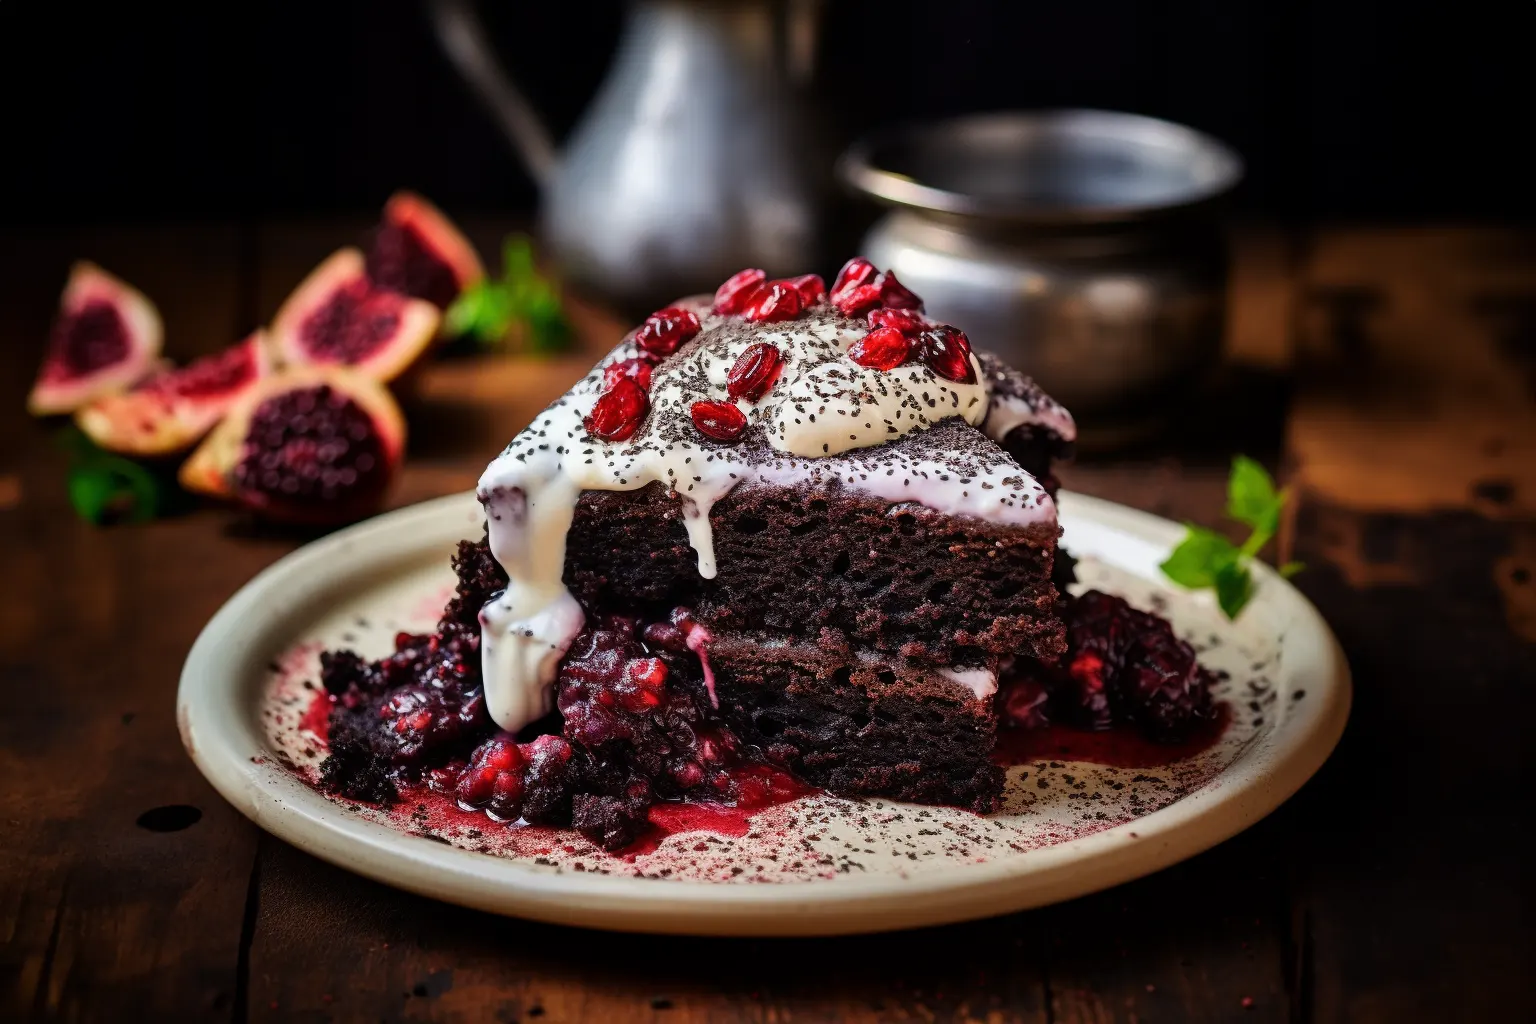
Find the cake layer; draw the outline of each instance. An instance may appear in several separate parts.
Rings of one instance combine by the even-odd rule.
[[[834,793],[961,806],[983,813],[996,809],[1005,775],[991,760],[996,732],[994,669],[942,670],[850,651],[837,644],[796,643],[743,633],[715,635],[707,645],[719,715],[743,743],[756,747],[768,761]]]
[[[943,666],[978,657],[1025,654],[1050,662],[1064,649],[1063,630],[1054,610],[1056,591],[1051,581],[1058,528],[1054,522],[1017,526],[942,514],[912,503],[893,504],[833,485],[827,487],[737,488],[711,509],[717,572],[713,578],[700,577],[685,526],[681,503],[658,484],[627,492],[587,491],[579,500],[566,547],[565,584],[588,611],[632,614],[686,604],[712,630],[775,630],[812,639],[829,627],[859,645]]]

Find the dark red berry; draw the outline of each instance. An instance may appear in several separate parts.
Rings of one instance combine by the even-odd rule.
[[[1065,616],[1068,632],[1067,684],[1053,698],[1067,719],[1092,728],[1107,728],[1121,722],[1135,722],[1147,736],[1159,741],[1178,741],[1197,725],[1215,716],[1210,695],[1211,675],[1200,666],[1193,648],[1175,635],[1167,620],[1135,609],[1122,599],[1093,590],[1071,600]]]
[[[739,314],[746,320],[760,322],[775,322],[793,319],[802,312],[803,302],[800,293],[791,283],[784,281],[774,281],[761,284],[745,297]]]
[[[743,269],[730,278],[719,287],[715,294],[713,307],[715,312],[723,314],[735,314],[741,311],[746,296],[768,277],[763,269]]]
[[[815,274],[806,274],[787,280],[789,284],[793,286],[801,296],[803,306],[807,307],[826,297],[827,293],[826,285],[821,277]]]
[[[922,332],[919,338],[923,360],[937,375],[951,381],[964,384],[974,384],[977,380],[968,339],[964,333],[947,325],[937,325]]]
[[[583,422],[589,433],[601,441],[616,442],[626,440],[634,434],[649,410],[649,397],[636,381],[630,378],[621,378],[602,394]]]
[[[879,326],[891,327],[905,334],[916,334],[929,326],[927,321],[918,313],[912,310],[881,307],[868,312],[868,322],[872,327]]]
[[[631,379],[643,389],[648,391],[650,384],[653,368],[652,362],[642,358],[632,358],[614,362],[604,369],[604,390],[612,388],[618,380],[626,378]]]
[[[474,808],[482,807],[492,799],[499,776],[510,774],[520,778],[526,757],[511,735],[501,734],[479,746],[471,756],[469,764],[460,775],[455,791],[458,801],[463,805]]]
[[[697,429],[707,437],[720,442],[731,443],[738,440],[747,427],[747,418],[735,405],[725,402],[694,402],[691,408],[691,417]]]
[[[656,357],[663,357],[672,353],[684,342],[695,336],[702,326],[694,312],[677,307],[667,307],[650,315],[636,334],[635,341],[640,348]]]
[[[892,370],[906,362],[910,354],[910,342],[900,331],[892,327],[882,326],[876,328],[864,337],[855,342],[848,351],[849,358],[859,365],[880,370]]]
[[[773,388],[782,371],[783,359],[779,349],[771,343],[759,342],[748,346],[732,365],[727,377],[727,393],[733,399],[759,400]]]
[[[893,271],[885,271],[879,278],[882,305],[890,308],[920,310],[924,307],[922,300],[898,281]]]

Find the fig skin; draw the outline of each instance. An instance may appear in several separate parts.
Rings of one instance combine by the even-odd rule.
[[[73,266],[60,300],[59,320],[77,315],[90,304],[105,303],[115,310],[127,335],[128,350],[120,360],[85,372],[73,372],[66,364],[63,352],[53,343],[45,351],[43,363],[27,401],[28,412],[37,417],[71,413],[103,395],[124,391],[156,369],[163,344],[163,324],[158,310],[144,294],[89,261],[77,261]]]
[[[271,521],[313,525],[332,525],[360,519],[377,511],[403,461],[406,438],[406,422],[397,402],[383,384],[347,367],[327,365],[289,367],[262,380],[244,395],[180,468],[177,479],[187,491],[232,501]],[[233,481],[234,470],[243,458],[253,415],[264,402],[286,393],[324,385],[352,400],[368,414],[382,449],[384,485],[365,502],[318,502],[302,507],[271,504],[262,493],[242,493]]]
[[[249,389],[274,372],[274,360],[264,331],[258,330],[225,352],[205,357],[180,370],[168,369],[150,376],[128,391],[102,396],[75,412],[76,425],[101,449],[136,457],[159,458],[188,450],[212,429]],[[249,376],[218,393],[204,389],[188,393],[198,373],[215,369],[218,360],[230,360],[237,353],[248,368]]]
[[[442,314],[432,303],[376,288],[367,277],[363,252],[352,246],[337,251],[315,268],[285,301],[271,324],[271,336],[275,352],[282,365],[344,365],[330,355],[316,352],[306,338],[306,326],[343,292],[387,305],[398,317],[393,334],[364,356],[348,364],[358,372],[387,384],[405,373],[429,352],[437,336]]]

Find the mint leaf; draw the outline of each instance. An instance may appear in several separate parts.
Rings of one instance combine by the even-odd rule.
[[[70,465],[66,480],[67,491],[72,507],[81,519],[96,525],[119,522],[143,522],[164,513],[174,504],[169,495],[172,485],[143,465],[100,449],[78,428],[72,426],[57,434],[55,443],[68,454]]]
[[[67,483],[71,503],[80,518],[95,525],[102,525],[111,522],[142,522],[154,518],[160,510],[160,487],[153,476],[142,467],[125,459],[103,455],[77,464],[70,471]]]
[[[490,282],[481,282],[462,293],[449,308],[446,315],[448,333],[453,336],[467,335],[484,344],[493,345],[500,342],[508,333],[513,319],[510,298],[503,286]]]
[[[538,272],[533,244],[526,235],[514,234],[504,239],[502,275],[497,279],[484,281],[464,291],[448,309],[445,319],[446,333],[456,337],[469,336],[486,349],[521,346],[537,352],[555,351],[566,347],[574,334],[564,313],[559,291],[554,282]]]
[[[1251,527],[1250,536],[1238,547],[1215,532],[1188,523],[1188,535],[1159,567],[1174,582],[1191,589],[1214,588],[1219,606],[1229,618],[1235,618],[1251,598],[1254,588],[1250,563],[1277,533],[1285,504],[1290,498],[1289,488],[1277,490],[1268,472],[1256,460],[1238,454],[1233,461],[1228,483],[1227,516]],[[1288,579],[1304,567],[1298,562],[1289,562],[1279,567],[1278,572]]]
[[[1214,584],[1218,604],[1229,620],[1234,620],[1251,598],[1253,591],[1252,576],[1247,566],[1232,562],[1223,566],[1216,572]]]
[[[511,234],[504,240],[502,253],[503,259],[503,279],[509,283],[537,276],[533,244],[531,238],[524,234]]]
[[[1237,562],[1240,550],[1224,537],[1210,530],[1188,524],[1189,534],[1160,566],[1165,575],[1178,584],[1193,589],[1214,586],[1219,568]]]
[[[1231,518],[1266,533],[1266,540],[1278,530],[1280,511],[1286,496],[1276,492],[1272,478],[1262,465],[1250,458],[1239,455],[1234,457],[1229,478],[1226,514]]]

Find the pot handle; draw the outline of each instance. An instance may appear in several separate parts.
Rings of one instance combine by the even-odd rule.
[[[500,125],[529,172],[541,189],[547,189],[554,176],[558,160],[557,152],[549,133],[526,97],[501,67],[472,0],[427,0],[426,6],[439,44],[466,82]]]

